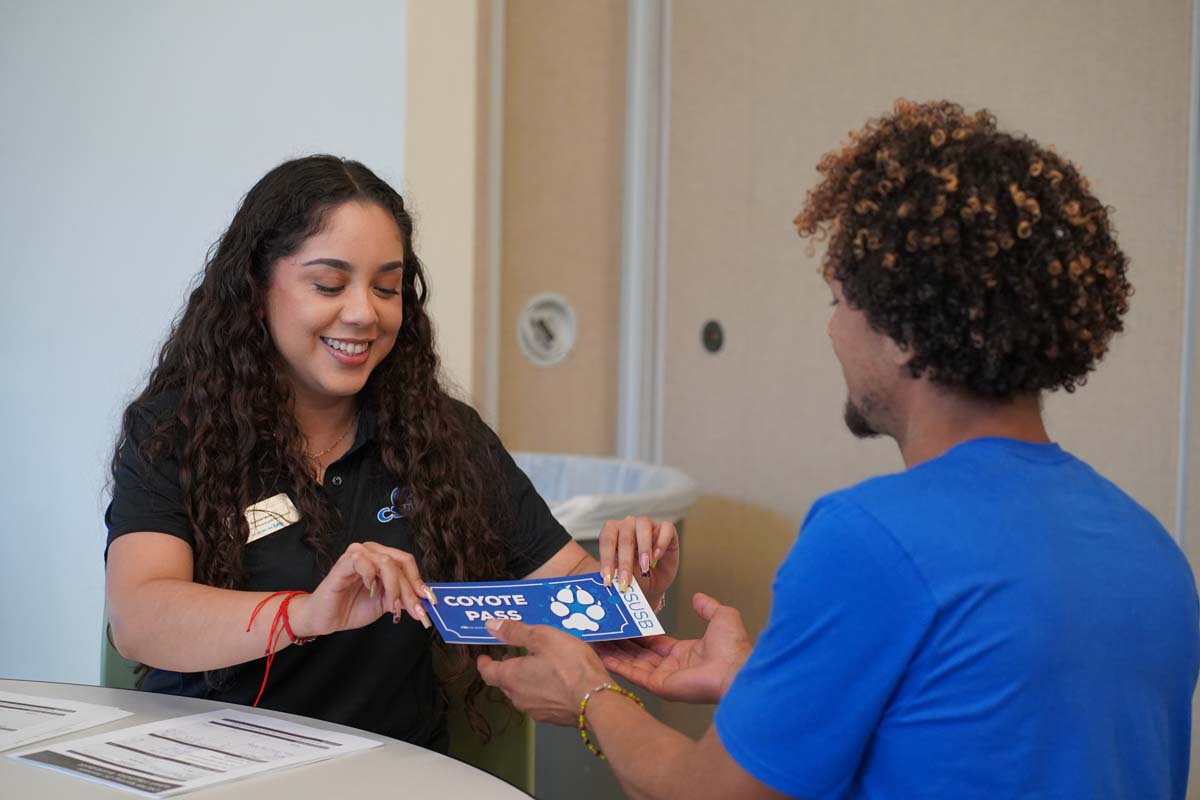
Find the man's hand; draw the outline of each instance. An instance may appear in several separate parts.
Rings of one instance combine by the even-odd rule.
[[[697,614],[709,623],[703,638],[696,640],[678,640],[668,636],[662,636],[608,643],[603,648],[603,665],[613,673],[665,699],[696,703],[718,703],[752,649],[740,612],[702,593],[693,596],[693,606]]]
[[[547,626],[530,626],[518,621],[497,619],[486,622],[489,632],[505,644],[526,649],[527,655],[497,661],[485,655],[478,656],[477,667],[485,682],[502,690],[517,708],[538,721],[562,725],[576,725],[579,712],[579,703],[585,694],[598,686],[611,680],[592,648],[575,637]]]

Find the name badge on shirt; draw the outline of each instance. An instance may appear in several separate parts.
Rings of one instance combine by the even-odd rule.
[[[286,493],[280,493],[256,503],[247,508],[244,513],[249,527],[248,544],[299,521],[301,517],[300,513]]]

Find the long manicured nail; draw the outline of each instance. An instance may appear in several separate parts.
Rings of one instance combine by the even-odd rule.
[[[433,626],[427,617],[423,615],[417,617],[425,629],[429,629]]]
[[[376,586],[373,580],[370,586],[370,597],[374,599],[376,591]]]
[[[651,567],[654,568],[663,555],[663,551],[662,548],[658,548],[656,547],[653,552]]]
[[[427,629],[432,626],[424,609],[418,602],[410,612],[412,616],[420,622]]]
[[[611,570],[606,569],[602,571],[602,579],[604,587],[608,587],[612,585],[613,576]]]
[[[499,631],[502,624],[502,620],[493,618],[486,621],[485,626],[488,631],[493,634]]]
[[[438,601],[433,591],[430,587],[426,586],[424,588],[424,592],[426,596],[433,605],[437,605]]]
[[[619,592],[623,594],[628,591],[632,576],[626,571],[621,571],[617,587]]]
[[[650,554],[643,552],[640,556],[639,562],[641,567],[641,573],[643,577],[648,576],[650,567]]]

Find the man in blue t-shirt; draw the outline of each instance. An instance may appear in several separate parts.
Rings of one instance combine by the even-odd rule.
[[[846,424],[857,436],[889,435],[899,446],[907,469],[823,497],[814,504],[776,578],[769,625],[752,647],[737,611],[699,594],[693,606],[710,624],[702,640],[653,639],[612,649],[604,659],[565,633],[512,621],[488,623],[502,640],[528,649],[529,655],[500,661],[480,657],[481,675],[540,720],[585,726],[632,797],[754,798],[1183,798],[1187,783],[1191,706],[1200,658],[1197,596],[1192,573],[1181,551],[1151,513],[1047,437],[1040,410],[1041,393],[1081,385],[1119,331],[1132,289],[1105,210],[1071,162],[1025,137],[1002,133],[987,112],[967,115],[955,104],[901,102],[820,162],[821,179],[795,222],[801,234],[829,241],[822,269],[835,303],[828,331],[847,384]],[[619,693],[606,690],[610,671],[666,698],[719,704],[712,728],[698,743],[660,724]]]

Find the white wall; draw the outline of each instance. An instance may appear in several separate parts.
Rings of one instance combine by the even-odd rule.
[[[326,151],[358,158],[400,187],[403,174],[405,0],[286,0],[228,3],[38,0],[0,0],[0,327],[0,361],[6,374],[0,393],[0,631],[0,677],[83,682],[97,681],[101,635],[106,464],[120,411],[144,381],[150,363],[210,245],[228,223],[239,199],[266,170],[291,156]]]

